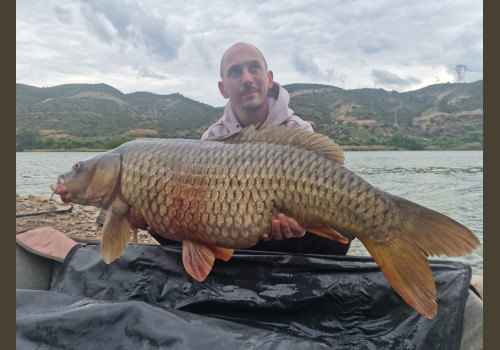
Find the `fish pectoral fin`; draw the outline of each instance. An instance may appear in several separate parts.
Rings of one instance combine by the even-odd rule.
[[[214,252],[215,256],[215,258],[227,261],[231,258],[234,252],[234,249],[222,248],[223,247],[210,246],[209,248]]]
[[[437,314],[437,292],[433,279],[433,275],[427,259],[427,254],[417,247],[411,242],[401,236],[389,240],[383,243],[378,242],[362,241],[364,245],[375,261],[379,266],[387,279],[397,293],[411,306],[425,317],[431,319]]]
[[[103,227],[101,243],[101,251],[103,259],[108,265],[122,255],[130,240],[130,225],[126,217],[126,214],[129,208],[127,204],[123,202],[113,202],[108,210],[108,213]]]
[[[333,228],[329,226],[323,226],[321,227],[309,227],[305,228],[307,232],[308,231],[315,234],[328,239],[334,240],[341,243],[345,244],[349,243],[349,239],[341,234],[336,230]]]
[[[182,257],[184,266],[187,272],[195,279],[200,282],[204,281],[210,272],[213,266],[216,255],[210,246],[199,242],[188,240],[183,240]]]

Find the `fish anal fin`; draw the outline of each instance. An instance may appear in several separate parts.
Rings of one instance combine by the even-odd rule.
[[[330,226],[323,226],[319,227],[307,227],[306,230],[307,231],[328,239],[337,241],[341,243],[345,244],[349,243],[349,239],[346,237],[342,235],[336,230]]]
[[[200,282],[204,281],[210,272],[213,266],[216,255],[209,245],[190,240],[183,240],[182,257],[184,266],[187,272],[195,279]]]
[[[112,262],[122,255],[130,240],[130,225],[126,217],[126,214],[129,208],[126,203],[116,201],[113,202],[108,210],[107,216],[103,227],[101,243],[101,251],[103,260],[108,264]]]
[[[405,238],[400,236],[383,243],[372,242],[368,241],[362,241],[364,245],[375,261],[379,266],[387,279],[396,292],[412,307],[427,318],[432,319],[437,313],[437,293],[431,269],[428,262],[426,253],[421,250]]]
[[[209,247],[215,255],[215,258],[227,261],[230,259],[234,252],[234,249],[231,249],[213,246],[209,246]]]

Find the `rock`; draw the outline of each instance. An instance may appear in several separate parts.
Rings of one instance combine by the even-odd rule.
[[[96,222],[100,225],[104,225],[105,220],[106,218],[107,212],[105,210],[101,210],[101,211],[98,216],[96,220]]]
[[[73,209],[73,213],[76,217],[77,216],[85,215],[83,211],[79,208],[74,207]]]
[[[30,200],[36,201],[40,202],[48,200],[46,196],[38,195],[28,195],[27,199]]]
[[[97,208],[89,206],[82,206],[80,209],[85,212],[88,213],[93,213],[98,210]]]

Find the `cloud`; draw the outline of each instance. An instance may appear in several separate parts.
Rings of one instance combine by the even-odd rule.
[[[360,38],[357,43],[358,45],[364,53],[369,55],[373,54],[378,53],[387,49],[390,49],[391,45],[389,44],[388,40],[370,35]]]
[[[325,2],[300,0],[251,0],[229,4],[220,0],[213,0],[208,3],[199,0],[181,1],[141,0],[71,0],[63,2],[56,0],[18,0],[16,4],[16,81],[36,86],[51,86],[67,83],[101,82],[116,87],[125,93],[133,91],[148,91],[160,94],[177,92],[203,102],[220,106],[226,104],[217,88],[219,62],[224,51],[235,42],[244,41],[254,44],[263,52],[276,80],[282,84],[301,83],[320,83],[341,86],[346,89],[373,87],[375,81],[378,87],[406,91],[423,87],[436,82],[454,81],[454,68],[461,64],[468,66],[464,81],[472,82],[483,78],[483,35],[482,2],[455,0],[452,7],[448,2],[429,0],[406,2],[387,0],[375,2],[367,0]]]
[[[112,44],[112,35],[109,31],[107,22],[105,17],[101,14],[97,13],[97,14],[93,11],[91,7],[87,6],[82,2],[81,12],[86,20],[87,26],[90,31],[100,40],[108,44]]]
[[[72,18],[71,13],[69,10],[62,7],[58,5],[56,5],[52,7],[52,9],[56,17],[61,23],[66,24],[71,24],[72,22]]]
[[[121,44],[126,46],[128,45],[143,46],[151,54],[163,60],[168,61],[177,57],[179,47],[183,42],[183,36],[178,32],[169,29],[167,19],[154,15],[151,11],[147,11],[140,7],[135,3],[131,3],[120,0],[110,0],[105,2],[96,0],[82,0],[82,5],[81,9],[82,13],[86,19],[90,29],[96,34],[99,39],[107,43],[111,44],[119,38],[123,40]]]
[[[149,68],[143,65],[138,64],[133,66],[132,67],[133,70],[137,71],[137,76],[142,78],[146,77],[150,78],[159,79],[161,80],[166,79],[166,76],[159,74],[156,73],[148,69]]]
[[[213,70],[215,66],[214,63],[213,52],[208,45],[205,38],[199,37],[197,37],[192,39],[191,43],[195,50],[200,56],[203,60],[204,65],[205,69],[209,70]]]
[[[92,14],[96,14],[100,17],[106,19],[123,39],[127,39],[129,36],[128,28],[131,24],[131,20],[129,14],[138,12],[135,4],[128,3],[118,0],[99,1],[95,0],[82,0],[82,10]]]
[[[167,61],[177,57],[177,51],[183,41],[182,36],[167,29],[167,25],[163,19],[155,17],[141,23],[139,27],[141,36],[140,41],[142,41],[149,50],[152,53]]]
[[[335,78],[335,69],[331,68],[324,71],[321,71],[311,54],[303,52],[296,51],[292,58],[293,65],[296,70],[302,74],[314,79],[326,80],[330,80]]]
[[[402,78],[395,74],[388,71],[373,69],[371,74],[376,84],[380,87],[384,87],[393,89],[397,89],[409,87],[415,85],[421,84],[421,81],[413,77]]]

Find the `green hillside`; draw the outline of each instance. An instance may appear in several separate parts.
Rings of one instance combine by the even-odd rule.
[[[367,144],[384,144],[393,137],[401,134],[422,139],[428,142],[437,142],[444,139],[459,141],[471,137],[476,141],[482,141],[483,115],[483,81],[468,84],[440,84],[409,92],[401,93],[379,89],[368,89],[346,90],[329,86],[297,84],[286,86],[291,96],[290,107],[300,116],[313,123],[315,130],[343,143],[356,145]]]
[[[483,81],[464,84],[437,84],[413,91],[402,93],[380,89],[367,89],[345,90],[333,86],[314,84],[293,84],[284,86],[291,95],[290,106],[298,116],[312,123],[315,130],[332,138],[342,145],[384,145],[397,148],[419,149],[424,148],[482,148],[483,110]],[[204,130],[222,115],[224,108],[216,108],[187,98],[179,94],[161,95],[145,92],[125,94],[107,84],[69,84],[46,88],[40,88],[16,83],[16,122],[18,150],[34,148],[107,148],[136,137],[163,137],[200,138]]]

